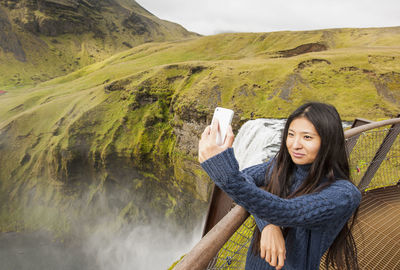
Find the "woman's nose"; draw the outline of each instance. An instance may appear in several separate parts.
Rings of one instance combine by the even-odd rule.
[[[301,138],[299,137],[295,137],[293,141],[293,148],[298,149],[300,149],[302,146],[301,142]]]

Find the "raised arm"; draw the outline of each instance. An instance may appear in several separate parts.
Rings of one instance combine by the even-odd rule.
[[[261,187],[266,185],[265,179],[265,175],[271,163],[271,160],[265,163],[253,166],[247,168],[242,171],[242,175],[245,177],[246,181],[254,183],[257,187]],[[255,215],[253,215],[254,218],[257,226],[261,232],[264,228],[264,227],[270,224],[271,223]]]
[[[238,204],[242,206],[248,211],[259,218],[279,226],[290,227],[318,227],[340,219],[349,218],[359,204],[361,199],[361,195],[357,188],[351,183],[345,180],[341,180],[334,183],[320,192],[301,196],[291,199],[283,199],[266,191],[256,187],[254,183],[249,183],[238,168],[238,164],[231,147],[224,151],[206,160],[201,164],[204,169],[216,184],[228,194]]]

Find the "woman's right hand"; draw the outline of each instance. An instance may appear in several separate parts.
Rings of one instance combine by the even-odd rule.
[[[268,224],[270,225],[265,226],[261,233],[260,246],[260,254],[261,258],[265,259],[265,261],[278,270],[284,266],[284,261],[286,258],[286,254],[285,241],[282,232],[281,228],[272,224]]]
[[[212,125],[207,127],[202,134],[199,143],[199,162],[201,163],[210,158],[224,151],[228,148],[232,146],[234,139],[234,135],[231,126],[228,126],[226,137],[223,145],[216,145],[216,139],[219,127],[219,122],[217,120],[212,123]]]

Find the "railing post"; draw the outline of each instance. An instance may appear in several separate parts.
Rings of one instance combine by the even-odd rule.
[[[385,158],[391,147],[395,141],[397,137],[400,132],[400,123],[392,125],[392,126],[386,136],[369,165],[358,186],[360,188],[359,189],[363,190],[367,188],[375,174],[379,168],[382,162]]]
[[[346,140],[346,148],[347,156],[349,157],[353,149],[357,142],[360,135],[361,134],[358,134]],[[374,122],[366,119],[358,118],[356,118],[353,123],[351,127],[352,128],[353,128],[367,124]]]
[[[209,209],[207,215],[205,226],[204,225],[202,236],[205,236],[231,209],[233,204],[233,200],[223,191],[217,186],[214,183],[214,186],[210,204]]]

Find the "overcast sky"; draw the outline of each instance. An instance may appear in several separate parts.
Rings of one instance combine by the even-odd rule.
[[[136,0],[140,5],[158,17],[167,20],[180,24],[188,30],[204,35],[210,35],[225,32],[267,32],[285,30],[307,30],[331,28],[356,27],[371,27],[400,26],[400,0],[277,0],[273,1],[269,0]]]

